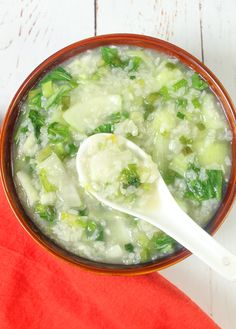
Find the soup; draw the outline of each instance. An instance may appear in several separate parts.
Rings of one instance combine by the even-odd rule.
[[[107,263],[126,264],[136,264],[150,261],[167,256],[181,247],[169,236],[144,221],[111,209],[100,203],[81,185],[76,170],[75,158],[81,142],[89,136],[98,133],[111,133],[126,137],[143,149],[154,161],[175,199],[185,212],[203,227],[211,220],[220,204],[229,178],[231,166],[231,132],[218,100],[201,77],[176,59],[151,50],[128,46],[109,46],[86,51],[52,70],[30,91],[22,106],[15,133],[14,152],[14,180],[22,204],[37,226],[58,245],[77,255],[90,259]],[[149,189],[151,181],[145,180],[128,154],[122,160],[123,164],[120,175],[122,184],[118,186],[119,191],[129,197],[131,203],[137,187]],[[112,175],[112,168],[108,168],[104,158],[99,158],[99,152],[93,166],[94,179]],[[118,156],[105,148],[108,157]],[[109,188],[117,188],[112,184]]]

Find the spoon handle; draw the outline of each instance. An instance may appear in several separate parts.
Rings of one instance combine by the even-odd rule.
[[[226,278],[232,281],[236,280],[236,256],[234,255],[222,246],[188,216],[178,205],[170,193],[164,182],[163,182],[160,187],[162,194],[161,206],[159,211],[154,215],[143,218],[162,230],[176,240],[208,265],[214,270]]]

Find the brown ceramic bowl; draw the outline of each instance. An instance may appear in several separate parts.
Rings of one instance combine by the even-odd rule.
[[[165,41],[141,35],[129,34],[114,34],[110,35],[99,36],[80,41],[64,48],[48,58],[33,71],[27,78],[17,92],[10,105],[2,127],[0,143],[0,165],[2,181],[7,198],[14,213],[22,225],[35,241],[45,248],[48,252],[80,267],[96,272],[120,275],[129,275],[142,274],[162,269],[172,265],[182,260],[191,254],[190,252],[183,248],[171,255],[161,259],[143,264],[133,265],[122,265],[106,264],[89,260],[75,255],[67,251],[53,242],[40,231],[26,213],[21,204],[15,188],[12,176],[12,154],[13,132],[19,114],[21,102],[24,100],[29,90],[50,70],[55,66],[72,57],[86,50],[106,45],[133,45],[156,50],[177,58],[202,76],[208,83],[220,102],[227,118],[233,134],[232,151],[232,166],[231,177],[224,198],[220,207],[214,217],[205,228],[208,233],[213,234],[220,226],[223,222],[232,204],[235,195],[236,175],[236,111],[229,96],[223,86],[210,70],[196,58],[182,49]]]

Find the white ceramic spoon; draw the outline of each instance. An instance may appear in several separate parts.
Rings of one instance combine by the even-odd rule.
[[[169,191],[160,173],[156,183],[156,189],[157,201],[154,208],[150,207],[146,209],[133,209],[133,207],[128,208],[123,204],[113,202],[105,198],[101,195],[93,191],[89,191],[94,197],[104,204],[117,210],[142,219],[160,229],[173,238],[217,272],[224,277],[232,281],[236,280],[236,257],[227,250],[216,241],[205,231],[190,218],[179,206]],[[77,169],[81,186],[88,184],[89,180],[85,173],[86,161],[86,152],[90,146],[103,142],[110,134],[96,134],[86,139],[80,146],[77,156]],[[124,139],[127,148],[135,154],[143,159],[150,158],[144,151],[135,144],[125,138],[117,135],[116,138]],[[110,161],[117,161],[111,157]]]

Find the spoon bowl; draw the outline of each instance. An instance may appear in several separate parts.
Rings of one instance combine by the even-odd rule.
[[[155,189],[152,198],[152,207],[141,207],[136,203],[129,204],[115,201],[103,196],[104,195],[89,187],[88,192],[94,196],[99,201],[109,207],[143,220],[151,224],[160,229],[173,238],[190,251],[214,270],[224,277],[232,281],[236,280],[236,257],[222,246],[188,216],[180,207],[177,203],[167,187],[159,171],[157,169],[157,178],[155,182]],[[144,161],[146,160],[150,161],[150,156],[145,153],[142,149],[135,144],[124,137],[106,133],[101,133],[89,137],[83,141],[77,154],[76,163],[80,182],[83,187],[89,185],[90,181],[86,171],[88,163],[88,152],[92,149],[108,139],[112,139],[114,135],[116,140],[120,140],[125,145],[128,150],[132,151],[134,155],[140,158]],[[109,161],[116,161],[112,156]]]

